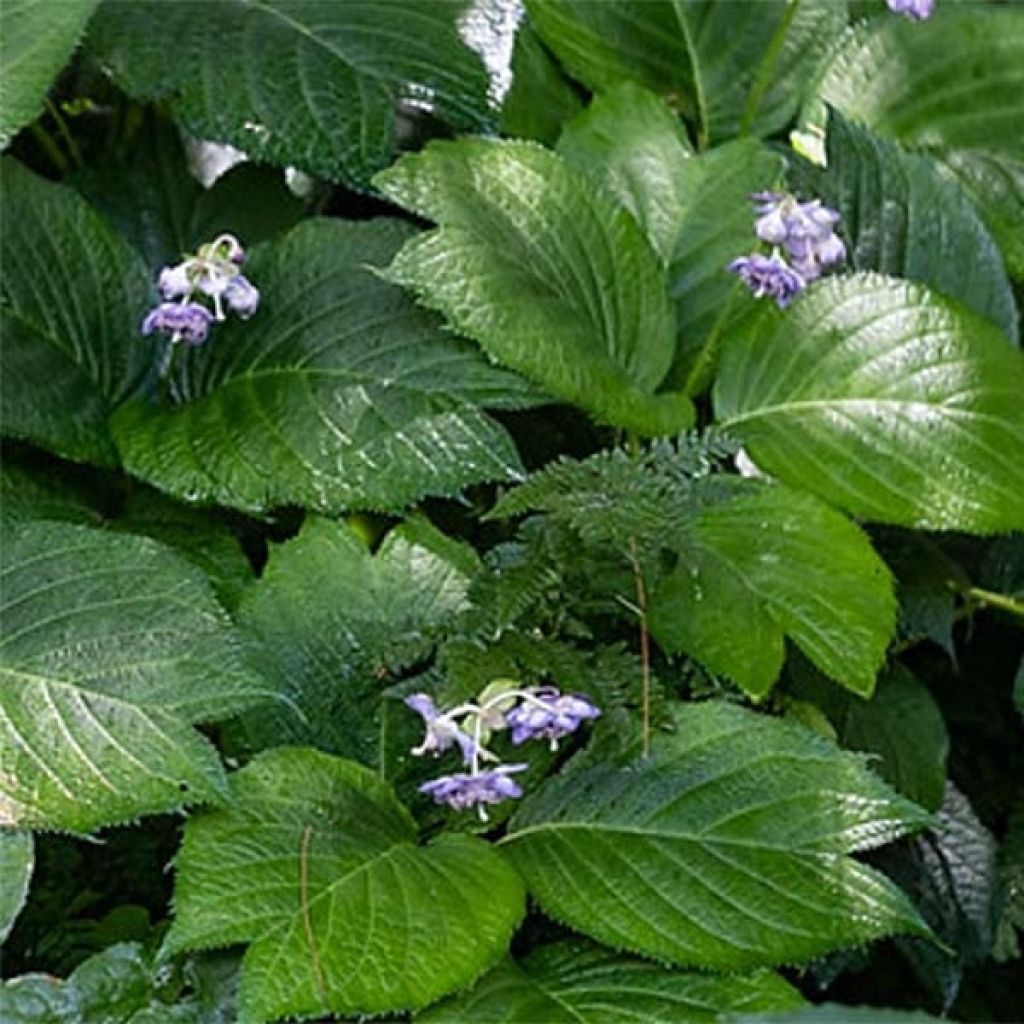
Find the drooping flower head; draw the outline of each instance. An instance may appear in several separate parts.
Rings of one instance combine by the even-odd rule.
[[[548,739],[554,750],[559,739],[572,733],[585,721],[599,718],[602,712],[583,696],[563,695],[553,688],[545,688],[534,692],[532,701],[524,701],[509,711],[505,717],[511,732],[512,743],[519,745],[529,740],[543,738]]]
[[[190,344],[199,344],[206,338],[210,322],[226,320],[225,307],[246,320],[256,312],[260,299],[259,291],[238,270],[245,258],[244,249],[233,235],[223,234],[211,242],[200,246],[196,254],[175,265],[162,268],[157,282],[164,302],[149,313],[143,322],[142,329],[145,335],[158,328],[170,334],[172,342],[183,340]],[[172,314],[166,309],[176,299],[181,307],[191,310],[190,314]],[[167,328],[163,324],[186,323],[190,329]],[[201,316],[197,309],[206,314],[204,328],[200,333],[198,326]],[[203,298],[212,300],[212,312],[202,303]]]
[[[451,718],[442,715],[429,695],[420,693],[411,695],[405,698],[405,704],[422,716],[426,728],[424,741],[410,752],[415,756],[421,756],[426,753],[441,754],[457,743],[467,765],[471,764],[475,754],[479,757],[479,749],[473,738],[461,729]]]
[[[841,217],[838,212],[822,205],[818,199],[800,203],[793,194],[762,192],[751,194],[756,214],[755,231],[758,237],[772,245],[783,247],[791,265],[806,283],[817,279],[825,269],[835,266],[845,258],[845,246],[834,230]]]
[[[479,808],[482,820],[487,820],[483,805],[491,805],[522,796],[522,788],[508,776],[528,769],[527,763],[505,765],[474,773],[460,773],[441,777],[421,785],[419,791],[433,797],[436,803],[445,803],[456,810],[465,810],[475,807]]]
[[[920,21],[928,19],[934,12],[934,0],[887,0],[888,9],[894,13],[905,14],[913,20]]]
[[[198,346],[205,341],[213,316],[206,308],[196,303],[186,301],[182,303],[162,303],[149,312],[142,323],[142,333],[147,336],[157,331],[170,335],[172,343],[182,341],[191,346]]]
[[[775,249],[770,257],[755,252],[748,257],[737,258],[728,265],[728,269],[737,274],[748,287],[756,298],[768,296],[774,299],[779,307],[784,309],[804,287],[805,283],[801,276],[783,260]]]

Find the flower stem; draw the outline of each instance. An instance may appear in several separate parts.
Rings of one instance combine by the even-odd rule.
[[[1024,604],[1010,596],[976,587],[969,587],[961,591],[962,596],[977,603],[1001,610],[1017,617],[1024,618]]]
[[[80,169],[85,165],[79,148],[75,140],[59,110],[50,99],[46,97],[45,104],[46,108],[57,128],[58,133],[63,140],[75,168]]]
[[[638,557],[636,538],[630,536],[628,552],[633,574],[636,596],[636,605],[639,612],[640,630],[640,645],[642,669],[642,757],[647,758],[650,753],[650,731],[651,709],[650,648],[647,611],[647,599],[646,588]],[[636,436],[631,434],[629,440],[630,455],[634,462],[639,459],[639,444]]]

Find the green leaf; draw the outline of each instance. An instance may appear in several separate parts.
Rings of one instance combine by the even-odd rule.
[[[0,150],[5,149],[18,131],[41,113],[45,94],[74,51],[99,0],[67,0],[54,4],[45,0],[5,0],[0,10]]]
[[[669,290],[677,306],[678,351],[665,385],[684,388],[689,395],[698,394],[709,385],[718,356],[719,343],[733,323],[750,310],[754,300],[726,267],[733,259],[751,252],[756,246],[753,211],[749,199],[750,193],[774,189],[782,177],[783,162],[780,156],[754,140],[736,140],[687,161],[680,169],[681,190],[685,198],[678,221],[676,240],[669,264]]]
[[[582,107],[582,102],[574,89],[528,22],[523,22],[517,31],[511,65],[512,83],[503,101],[501,116],[501,133],[506,136],[531,139],[550,146],[555,143],[565,121],[576,115]]]
[[[43,973],[21,975],[0,983],[0,1018],[7,1024],[231,1024],[235,1020],[230,1007],[230,985],[216,987],[219,980],[210,965],[189,961],[179,970],[176,966],[155,964],[139,943],[118,943],[86,959],[63,981]],[[181,991],[185,985],[192,991],[180,999]]]
[[[427,495],[453,495],[469,484],[519,473],[519,461],[510,437],[478,406],[515,407],[533,398],[522,379],[488,366],[471,345],[443,335],[435,318],[419,310],[396,288],[377,278],[366,266],[386,263],[414,230],[396,221],[347,222],[322,219],[305,221],[279,241],[258,248],[246,264],[246,274],[261,291],[261,307],[250,321],[220,324],[203,347],[189,351],[180,363],[175,386],[184,401],[174,407],[136,401],[119,408],[111,427],[128,471],[179,497],[256,511],[288,503],[333,513],[349,507],[397,510]]]
[[[686,200],[685,180],[682,175],[683,165],[693,153],[682,124],[669,107],[653,94],[633,84],[627,83],[593,100],[587,110],[565,125],[556,149],[564,159],[609,192],[632,214],[663,261],[668,263],[679,238],[679,219]]]
[[[734,498],[699,510],[672,540],[680,563],[650,597],[650,625],[653,637],[669,652],[685,651],[713,672],[728,675],[755,699],[765,695],[779,676],[785,655],[784,637],[788,636],[826,674],[859,694],[871,694],[895,624],[895,605],[890,574],[860,529],[815,497],[780,486],[746,484],[737,485]]]
[[[417,1024],[555,1024],[623,1024],[641,1019],[646,1024],[710,1024],[721,1021],[726,1014],[759,1010],[787,1010],[803,1004],[799,993],[776,975],[764,971],[746,975],[715,975],[677,970],[576,941],[563,941],[535,949],[519,965],[510,959],[486,976],[468,993],[453,998],[416,1017]]]
[[[924,156],[908,153],[832,110],[827,129],[827,170],[798,166],[794,182],[808,197],[814,196],[841,214],[839,230],[847,245],[847,264],[856,270],[873,270],[912,279],[959,301],[1002,328],[1012,341],[1018,337],[1018,315],[1001,254],[962,190],[942,175],[934,161]],[[964,252],[971,252],[971,260],[961,258]]]
[[[151,297],[148,273],[138,255],[71,189],[42,180],[9,158],[2,162],[0,255],[4,268],[0,307],[0,326],[4,336],[1,379],[5,434],[28,439],[72,460],[114,467],[118,460],[105,426],[110,410],[138,384],[152,361],[152,347],[139,336],[139,325]]]
[[[378,758],[381,694],[397,673],[427,656],[442,627],[466,606],[469,576],[445,547],[454,543],[423,522],[391,531],[374,556],[345,524],[310,517],[298,537],[275,549],[261,579],[246,594],[237,616],[256,665],[279,689],[288,711],[276,706],[250,711],[230,727],[248,747],[257,749],[286,744],[308,744],[376,766]]]
[[[736,1016],[729,1024],[939,1024],[940,1019],[919,1011],[905,1011],[872,1006],[854,1006],[832,1003],[819,1004],[787,1012],[765,1012]]]
[[[5,829],[0,831],[0,876],[3,880],[3,885],[0,889],[0,947],[7,938],[27,898],[34,865],[34,849],[32,833],[27,831],[13,831]]]
[[[386,1012],[419,1008],[473,981],[502,955],[525,909],[522,882],[500,854],[483,842],[466,836],[444,835],[426,847],[416,846],[416,826],[385,784],[361,766],[307,749],[287,748],[265,753],[232,777],[232,804],[225,810],[197,815],[186,824],[184,843],[176,861],[175,918],[166,943],[171,951],[246,943],[239,1002],[242,1020],[265,1021],[285,1016]]]
[[[927,934],[927,930],[901,892],[879,873],[843,854],[874,848],[927,824],[925,813],[894,793],[853,756],[843,753],[805,728],[718,702],[677,706],[674,716],[675,733],[655,736],[649,759],[611,758],[601,751],[580,760],[523,803],[503,844],[544,912],[605,944],[685,965],[731,970],[804,961],[830,950],[900,931]]]
[[[3,607],[5,637],[0,648],[0,825],[86,832],[103,826],[224,796],[224,774],[214,747],[190,726],[226,718],[269,696],[265,684],[242,666],[236,634],[201,574],[177,555],[150,540],[61,523],[26,523],[4,550]]]
[[[326,5],[314,0],[263,0],[258,4],[235,0],[177,0],[171,7],[159,0],[135,0],[130,5],[104,4],[90,28],[89,43],[119,85],[139,99],[169,99],[172,113],[191,134],[234,144],[252,157],[302,169],[358,187],[366,187],[373,173],[388,163],[396,146],[396,104],[429,111],[459,130],[487,130],[494,119],[487,100],[488,77],[480,60],[459,37],[465,2],[439,4],[415,0],[391,0],[385,5],[365,1]]]
[[[0,473],[0,529],[14,533],[23,523],[38,519],[55,520],[99,526],[101,518],[94,495],[79,480],[69,479],[68,465],[61,465],[59,471],[47,471],[34,463],[38,454],[19,460],[13,458],[5,451]]]
[[[178,263],[185,254],[225,232],[235,233],[247,249],[292,227],[303,215],[306,204],[288,191],[282,170],[245,162],[228,170],[206,189],[190,173],[178,129],[152,113],[126,146],[127,153],[90,166],[74,178],[73,184],[125,239],[131,242],[154,271],[163,265]]]
[[[412,289],[424,304],[443,313],[455,329],[477,340],[492,358],[527,375],[560,399],[579,405],[599,421],[645,434],[674,433],[692,423],[693,407],[678,394],[654,395],[673,358],[674,328],[662,267],[631,216],[559,157],[529,142],[470,139],[435,143],[374,178],[383,194],[409,211],[437,222],[439,228],[409,241],[386,272],[389,279]]]
[[[816,101],[806,117],[822,122],[825,102],[838,108],[847,116],[896,141],[926,148],[945,161],[977,201],[981,214],[1001,244],[1013,275],[1024,276],[1024,206],[1020,201],[1024,171],[1024,107],[1019,100],[1024,91],[1024,12],[1014,5],[967,4],[940,8],[935,17],[920,25],[903,18],[874,19],[858,27],[832,57],[816,90]]]
[[[751,130],[763,136],[780,130],[796,112],[806,80],[846,24],[846,3],[829,0],[807,0],[796,4],[781,0],[768,0],[740,5],[722,0],[649,0],[638,7],[627,0],[606,0],[598,5],[584,0],[529,0],[527,5],[533,25],[570,71],[594,91],[605,91],[624,81],[634,81],[673,99],[698,123],[701,146]]]
[[[742,439],[755,463],[785,482],[806,489],[861,517],[920,528],[990,533],[1024,527],[1024,404],[1024,361],[997,328],[960,305],[917,285],[876,275],[854,274],[829,278],[813,285],[785,313],[767,306],[728,337],[713,398],[721,425]]]
[[[881,676],[876,691],[870,700],[864,700],[839,690],[811,672],[793,672],[789,689],[800,698],[812,701],[822,710],[834,727],[839,744],[846,749],[876,755],[871,765],[897,790],[916,803],[933,812],[941,806],[946,786],[946,766],[949,747],[949,738],[941,711],[922,682],[904,667],[896,666]]]

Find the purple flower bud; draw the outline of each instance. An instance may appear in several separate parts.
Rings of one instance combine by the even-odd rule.
[[[192,290],[192,284],[188,276],[189,260],[172,267],[165,267],[160,271],[158,285],[163,298],[168,300],[188,296]]]
[[[887,0],[887,4],[891,12],[905,14],[913,20],[921,21],[927,19],[932,15],[934,8],[934,0]]]
[[[230,280],[223,293],[223,298],[230,308],[245,320],[251,317],[256,311],[259,305],[260,297],[259,291],[243,275],[237,275]]]
[[[162,303],[147,314],[141,326],[142,333],[147,336],[158,330],[171,335],[172,343],[183,339],[188,345],[198,346],[205,340],[213,317],[205,307],[195,303]]]
[[[405,704],[421,716],[427,726],[423,743],[412,749],[411,753],[416,757],[428,753],[441,754],[456,744],[460,747],[465,764],[470,764],[479,751],[473,739],[453,722],[441,715],[430,695],[420,693],[411,695],[405,698]]]
[[[457,810],[464,810],[473,807],[500,803],[507,799],[520,797],[522,793],[521,787],[507,776],[527,769],[527,764],[510,764],[474,774],[460,773],[442,777],[419,786],[419,791],[433,797],[436,803],[445,803]]]
[[[782,259],[776,251],[769,257],[756,253],[735,260],[728,265],[727,269],[738,274],[757,299],[766,296],[772,297],[780,308],[785,308],[805,286],[803,278]]]
[[[552,687],[535,693],[533,700],[525,700],[507,713],[505,719],[510,729],[512,742],[517,745],[531,739],[548,738],[554,749],[559,739],[574,732],[583,721],[595,719],[601,716],[601,710],[581,696],[561,695]]]

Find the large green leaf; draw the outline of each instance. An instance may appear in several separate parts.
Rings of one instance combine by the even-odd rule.
[[[715,407],[721,424],[741,438],[757,464],[786,482],[811,491],[854,514],[879,521],[931,529],[959,529],[983,534],[1024,527],[1024,402],[1024,358],[990,322],[922,286],[877,275],[852,274],[817,282],[785,312],[766,307],[729,336],[715,389]]]
[[[32,832],[4,829],[0,831],[0,877],[3,881],[0,891],[0,947],[5,942],[27,897],[34,865],[34,848]]]
[[[846,22],[846,6],[841,0],[805,0],[801,3],[773,0],[739,4],[721,0],[648,0],[640,6],[627,0],[528,0],[527,8],[538,31],[572,73],[594,90],[604,91],[624,81],[634,81],[674,99],[698,122],[701,145],[750,130],[766,136],[783,127],[796,111],[805,82]]]
[[[941,1019],[919,1011],[905,1011],[873,1006],[855,1006],[833,1003],[827,1003],[805,1007],[788,1012],[762,1012],[738,1016],[729,1024],[939,1024]]]
[[[5,0],[0,7],[0,150],[4,149],[19,130],[41,112],[45,95],[51,83],[67,62],[78,43],[99,0],[63,0],[56,4],[47,0]]]
[[[151,113],[126,144],[126,152],[86,168],[73,179],[73,183],[116,229],[142,253],[150,269],[173,263],[223,232],[234,233],[248,248],[293,226],[303,215],[306,204],[288,190],[282,170],[245,161],[224,173],[207,189],[191,174],[177,127]]]
[[[385,264],[415,231],[396,221],[345,222],[325,219],[305,221],[279,241],[258,248],[246,264],[247,275],[261,291],[261,307],[250,321],[220,324],[203,347],[189,351],[178,368],[176,384],[183,401],[175,407],[136,401],[119,409],[111,426],[127,470],[174,495],[254,510],[291,502],[331,513],[354,507],[396,510],[429,494],[449,495],[472,483],[515,475],[520,465],[510,437],[478,405],[513,406],[530,401],[530,390],[521,379],[487,365],[472,345],[443,335],[435,318],[417,309],[401,291],[372,274],[366,265]]]
[[[132,4],[106,3],[90,27],[89,42],[117,82],[136,97],[169,99],[173,113],[194,135],[231,143],[257,158],[294,166],[357,186],[366,186],[372,173],[388,163],[395,146],[397,104],[427,110],[461,130],[486,130],[494,119],[487,100],[488,78],[481,61],[460,39],[460,20],[468,4],[460,1],[440,4],[418,0],[353,0],[328,5],[314,0],[179,0],[169,5],[159,0],[133,0]]]
[[[262,755],[232,777],[231,807],[197,816],[186,824],[184,843],[176,861],[175,918],[166,942],[171,951],[247,943],[240,993],[241,1019],[247,1021],[336,1013],[376,1013],[419,1008],[475,980],[503,954],[524,910],[523,883],[501,855],[481,840],[446,834],[424,848],[416,845],[416,826],[388,787],[366,768],[307,749],[285,747]]]
[[[534,949],[519,965],[510,959],[482,979],[470,992],[441,1003],[415,1018],[423,1024],[627,1024],[632,1021],[656,1024],[715,1024],[731,1013],[793,1009],[803,1004],[799,993],[776,975],[764,971],[746,975],[724,975],[687,972],[640,960],[577,941],[564,941]]]
[[[100,826],[222,797],[227,787],[214,747],[190,726],[231,716],[270,694],[264,682],[242,666],[236,634],[202,576],[186,560],[150,540],[70,524],[41,522],[23,525],[4,549],[2,616],[6,632],[0,647],[0,824],[87,832]]]
[[[635,747],[618,759],[599,749],[550,781],[519,808],[503,844],[544,912],[605,944],[682,964],[729,970],[803,961],[834,949],[899,931],[928,932],[902,893],[878,872],[844,855],[882,845],[928,823],[924,812],[893,792],[855,756],[843,753],[805,728],[718,702],[677,706],[673,733],[656,735],[649,759],[638,759]]]
[[[655,95],[631,83],[626,83],[594,99],[586,111],[565,125],[556,148],[563,158],[608,191],[633,215],[664,263],[670,259],[680,234],[678,222],[686,200],[683,167],[693,151],[681,122],[672,110]]]
[[[0,327],[3,333],[2,372],[3,433],[26,438],[72,460],[116,466],[117,458],[105,426],[110,410],[134,388],[152,361],[152,348],[139,337],[139,326],[150,298],[149,276],[139,256],[72,190],[42,180],[9,158],[2,162],[0,256],[4,269],[0,306]]]
[[[600,421],[646,434],[672,433],[691,423],[694,409],[682,395],[653,395],[672,362],[674,331],[663,269],[631,215],[557,156],[529,142],[470,139],[454,142],[436,142],[374,178],[385,196],[414,213],[437,222],[438,229],[410,240],[389,268],[388,278],[412,289],[426,306],[442,311],[456,329],[477,340],[494,359],[529,376],[555,396],[583,407]]]
[[[240,717],[237,725],[242,741],[254,748],[301,743],[376,765],[378,756],[381,694],[396,673],[428,655],[439,629],[465,606],[470,575],[445,545],[454,545],[422,520],[392,530],[374,556],[344,523],[310,518],[297,538],[274,550],[261,580],[247,592],[238,617],[258,667],[278,686],[290,709],[256,709]]]
[[[847,264],[856,270],[874,270],[915,280],[964,304],[1001,327],[1012,341],[1018,337],[1018,315],[1000,252],[963,191],[942,175],[934,160],[905,151],[832,110],[827,129],[827,168],[822,170],[807,164],[798,166],[792,178],[802,193],[819,198],[842,215],[838,230],[847,244]]]
[[[871,699],[865,700],[842,691],[810,672],[795,669],[788,689],[800,698],[813,701],[824,713],[835,729],[837,740],[843,748],[875,755],[871,765],[897,790],[928,810],[935,811],[941,805],[946,786],[946,768],[949,740],[942,712],[923,683],[905,668],[897,665],[883,674]]]
[[[828,506],[809,495],[780,486],[748,484],[737,487],[735,498],[701,509],[671,540],[680,562],[651,596],[650,623],[653,636],[670,652],[685,651],[713,672],[728,675],[755,698],[765,695],[779,676],[785,655],[784,637],[788,636],[826,674],[860,694],[870,694],[894,629],[896,609],[890,574],[860,529]]]
[[[1024,205],[1020,202],[1024,165],[1024,12],[1016,5],[963,4],[941,6],[935,17],[920,25],[901,18],[874,19],[852,31],[832,58],[815,92],[819,103],[807,115],[821,122],[825,116],[821,102],[827,102],[881,134],[912,145],[926,147],[947,162],[974,197],[984,218],[1000,243],[1014,276],[1024,276]]]

